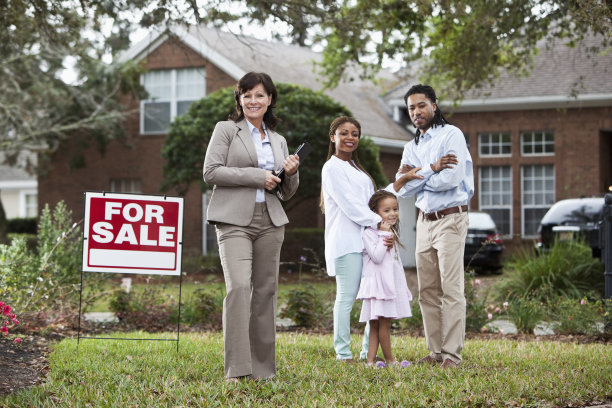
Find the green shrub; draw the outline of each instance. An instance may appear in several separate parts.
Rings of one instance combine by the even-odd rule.
[[[73,223],[71,213],[62,201],[51,211],[47,205],[41,212],[36,250],[31,250],[24,237],[17,237],[12,240],[10,245],[0,245],[0,284],[8,301],[21,312],[53,310],[56,314],[76,309],[77,305],[82,256],[81,252],[82,238],[78,223]]]
[[[413,328],[422,329],[423,327],[423,319],[419,303],[418,302],[418,298],[415,296],[411,302],[411,308],[412,316],[408,318],[400,319],[396,320],[392,322],[392,327],[400,329],[409,329]]]
[[[533,252],[524,252],[507,264],[506,271],[506,277],[500,284],[496,285],[497,295],[500,299],[514,300],[525,298],[531,298],[545,302],[550,295],[562,296],[577,299],[594,292],[596,297],[600,297],[603,293],[604,284],[603,273],[603,267],[598,259],[592,257],[590,247],[580,242],[556,242],[550,251],[539,256],[534,256]]]
[[[8,234],[9,242],[8,240],[9,244],[13,240],[17,238],[21,238],[21,239],[25,240],[27,249],[30,251],[36,251],[38,241],[37,234],[19,233],[10,233]]]
[[[606,334],[608,334],[612,335],[612,299],[608,298],[603,301],[604,303],[604,330]]]
[[[116,314],[119,319],[123,319],[130,311],[130,294],[122,289],[118,289],[113,292],[111,299],[109,303],[109,309]]]
[[[15,218],[7,220],[7,233],[28,234],[36,234],[37,230],[37,218]]]
[[[322,273],[325,266],[324,243],[324,229],[314,228],[295,228],[285,230],[285,236],[281,253],[281,261],[283,265],[289,266],[292,270],[297,270],[300,263],[303,263],[303,272],[317,272]],[[304,257],[307,260],[303,261]]]
[[[544,307],[538,300],[532,299],[520,299],[511,301],[506,311],[510,319],[514,324],[519,332],[524,333],[532,333],[537,324],[542,321],[546,314]]]
[[[117,290],[113,292],[113,296],[110,302],[110,308],[116,315],[123,324],[129,326],[130,329],[153,331],[171,330],[174,323],[172,318],[177,312],[178,307],[173,300],[168,298],[164,293],[165,285],[150,285],[140,290],[132,290],[129,294],[122,290]]]
[[[284,318],[291,318],[296,325],[306,327],[326,327],[332,314],[328,303],[324,302],[311,285],[305,285],[290,290],[286,297],[286,304],[281,311],[280,316]]]
[[[223,302],[225,294],[223,289],[200,288],[196,290],[189,299],[185,302],[181,312],[181,321],[187,324],[201,324],[209,328],[220,329],[222,325]]]
[[[206,254],[203,254],[198,250],[193,252],[188,252],[182,259],[182,269],[186,274],[201,273],[222,273],[222,267],[219,254],[214,252]]]
[[[604,325],[604,303],[601,301],[590,301],[585,298],[580,300],[560,297],[548,303],[550,319],[555,322],[554,329],[556,333],[563,334],[583,334],[591,336],[600,334],[601,325]]]
[[[356,300],[353,305],[351,310],[350,317],[351,327],[357,329],[363,328],[366,323],[359,321],[361,313],[362,305],[362,300]],[[330,308],[332,311],[332,322],[333,320],[333,313],[334,301],[330,304]]]
[[[465,273],[464,290],[466,302],[466,331],[475,332],[480,332],[482,328],[486,323],[488,319],[488,314],[486,308],[486,297],[482,296],[477,296],[477,291],[481,284],[479,279],[475,279],[475,275],[472,271],[468,271]]]

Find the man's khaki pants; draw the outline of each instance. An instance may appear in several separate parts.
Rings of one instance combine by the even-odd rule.
[[[256,203],[253,220],[249,226],[243,227],[226,224],[218,224],[216,228],[219,245],[219,252],[223,269],[227,294],[224,300],[223,311],[223,321],[225,369],[225,377],[251,376],[255,378],[271,378],[276,372],[275,357],[275,324],[279,263],[281,246],[284,238],[284,226],[277,227],[272,224],[264,203]]]
[[[432,357],[439,361],[449,359],[458,364],[462,363],[461,352],[464,346],[466,311],[466,305],[464,291],[464,270],[463,261],[465,241],[468,227],[468,212],[462,212],[448,215],[441,219],[433,221],[425,219],[420,212],[417,223],[416,244],[416,261],[419,291],[419,301],[422,314],[427,345]]]

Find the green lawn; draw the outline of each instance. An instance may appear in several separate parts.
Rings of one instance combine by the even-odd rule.
[[[407,368],[369,369],[362,364],[347,365],[334,361],[331,335],[309,335],[294,333],[279,333],[277,340],[277,375],[271,382],[245,381],[237,385],[228,385],[223,380],[222,333],[217,333],[182,334],[178,354],[174,342],[83,340],[78,348],[76,340],[65,340],[56,345],[50,357],[50,374],[46,384],[28,389],[7,397],[0,397],[0,406],[17,407],[29,406],[110,407],[253,406],[394,406],[452,407],[475,406],[568,406],[596,400],[612,399],[612,347],[601,344],[578,344],[540,341],[524,342],[505,340],[467,340],[464,352],[464,365],[453,371],[445,371],[437,367],[413,366]],[[396,335],[393,339],[394,352],[398,358],[413,361],[426,354],[425,339]],[[353,335],[353,352],[358,350],[360,338]],[[130,333],[132,339],[149,335],[141,333]],[[165,337],[174,338],[175,334],[169,333]]]

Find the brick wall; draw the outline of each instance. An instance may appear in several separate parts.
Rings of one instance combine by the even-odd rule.
[[[607,169],[601,165],[610,161],[610,149],[602,135],[602,131],[612,129],[612,107],[594,108],[497,112],[457,113],[448,118],[469,136],[470,151],[474,162],[475,172],[476,193],[470,205],[474,209],[479,209],[478,184],[478,166],[507,165],[512,166],[513,220],[514,239],[520,239],[521,223],[521,166],[533,164],[553,164],[555,169],[555,201],[567,198],[599,194],[603,192]],[[551,131],[554,135],[554,156],[521,156],[520,145],[520,135],[521,131]],[[508,157],[478,157],[478,134],[484,132],[510,132],[512,139],[512,155]]]
[[[126,95],[122,99],[123,104],[135,113],[128,116],[125,121],[126,139],[112,142],[102,150],[91,137],[77,136],[64,143],[52,156],[39,180],[39,209],[47,203],[53,206],[63,199],[73,212],[75,220],[82,219],[84,210],[83,191],[109,191],[111,179],[142,179],[142,194],[161,194],[160,189],[163,163],[160,152],[166,135],[140,135],[139,114],[139,102]],[[196,67],[205,67],[207,94],[224,87],[235,85],[235,81],[213,64],[176,39],[170,38],[153,51],[143,62],[148,69],[162,69]],[[184,248],[201,248],[202,224],[202,200],[198,185],[192,187],[185,196],[184,222]]]

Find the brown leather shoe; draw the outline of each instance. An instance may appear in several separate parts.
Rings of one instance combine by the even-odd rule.
[[[417,361],[417,364],[421,364],[426,363],[430,365],[434,366],[439,363],[438,362],[433,356],[429,355],[426,356],[422,358]]]
[[[458,367],[458,364],[453,361],[449,359],[445,359],[442,364],[441,367],[444,369],[452,369]]]

